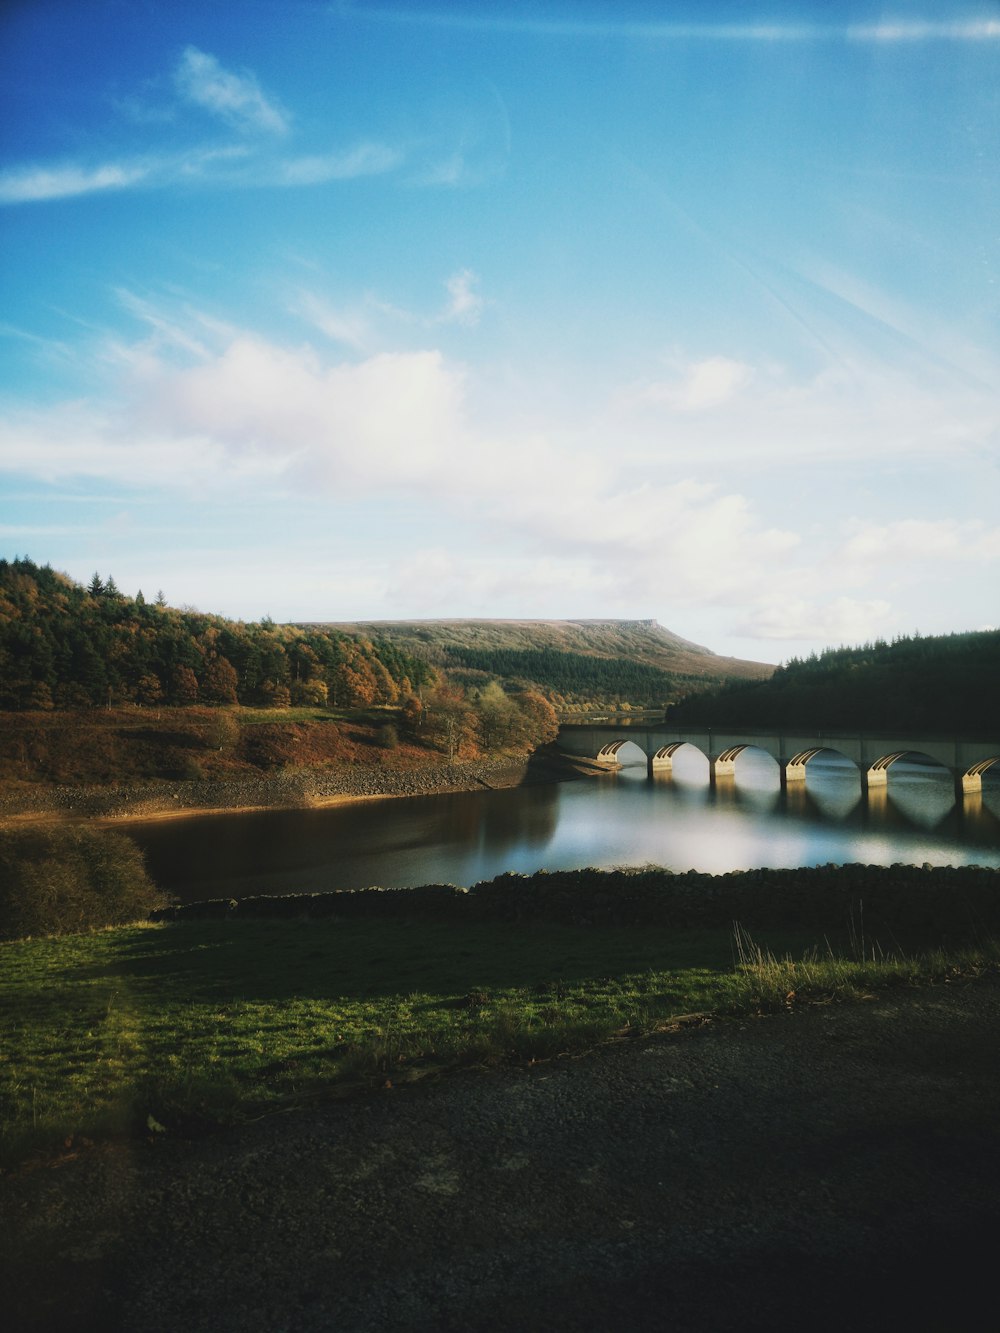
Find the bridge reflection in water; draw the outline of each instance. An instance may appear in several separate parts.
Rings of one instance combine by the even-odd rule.
[[[677,751],[671,768],[651,769],[643,752],[626,744],[619,751],[618,766],[600,765],[612,776],[616,776],[634,794],[645,788],[651,797],[670,794],[671,805],[663,810],[698,818],[708,811],[762,821],[780,836],[781,820],[790,819],[797,825],[845,829],[845,837],[888,838],[886,863],[906,857],[896,842],[911,837],[915,829],[995,852],[1000,845],[1000,766],[987,776],[984,792],[963,795],[957,803],[951,776],[940,766],[903,758],[896,762],[890,783],[862,790],[856,765],[830,750],[812,759],[808,781],[780,784],[777,761],[753,746],[736,759],[735,772],[710,782],[707,756],[691,747]]]
[[[834,754],[853,763],[858,773],[861,797],[870,802],[886,789],[893,766],[905,760],[935,766],[950,775],[957,802],[972,807],[982,794],[983,775],[1000,763],[1000,740],[852,732],[800,733],[728,728],[724,730],[670,727],[667,723],[635,726],[624,720],[561,726],[557,743],[565,752],[582,757],[609,768],[620,768],[619,753],[628,744],[634,744],[646,757],[650,777],[672,773],[675,758],[690,746],[707,758],[709,780],[713,787],[734,779],[741,754],[760,750],[777,763],[782,787],[789,791],[806,786],[809,763]]]

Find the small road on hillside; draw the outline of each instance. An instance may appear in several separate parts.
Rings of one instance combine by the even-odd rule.
[[[275,1116],[228,1134],[198,1140],[97,1148],[73,1160],[7,1176],[0,1184],[6,1326],[29,1329],[274,1333],[278,1330],[648,1330],[957,1328],[973,1326],[993,1302],[1000,1206],[1000,983],[988,981],[895,993],[861,1005],[812,1009],[766,1019],[712,1023],[566,1060],[389,1089],[359,1100]]]

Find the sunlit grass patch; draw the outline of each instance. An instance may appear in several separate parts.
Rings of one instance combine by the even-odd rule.
[[[997,961],[995,945],[958,954],[851,959],[849,939],[829,945],[801,932],[767,933],[757,941],[731,931],[402,922],[404,921],[189,921],[0,945],[0,1150],[9,1160],[34,1147],[49,1149],[75,1136],[175,1133],[250,1118],[322,1097],[415,1078],[446,1068],[551,1057],[584,1049],[616,1035],[647,1033],[691,1012],[766,1012],[808,999],[855,997],[878,987],[941,978],[958,967],[964,976]]]
[[[885,948],[876,941],[867,947],[853,939],[850,953],[836,950],[828,943],[823,948],[813,947],[796,959],[787,953],[780,956],[755,940],[737,924],[734,930],[736,966],[732,999],[736,1010],[769,1013],[798,1004],[868,999],[874,992],[894,987],[914,986],[973,978],[1000,964],[1000,941],[987,939],[970,946],[907,952],[897,947]]]

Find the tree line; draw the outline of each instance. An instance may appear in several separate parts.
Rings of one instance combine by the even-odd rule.
[[[396,646],[325,629],[302,629],[265,620],[250,624],[168,606],[161,592],[151,604],[140,592],[133,598],[120,593],[113,579],[95,575],[86,588],[47,566],[40,567],[26,559],[0,560],[0,709],[47,709],[109,704],[237,704],[277,707],[300,705],[355,707],[398,703],[434,681],[433,668]]]
[[[738,682],[687,697],[669,710],[669,721],[712,725],[747,724],[770,728],[796,727],[827,730],[878,729],[976,734],[984,732],[1000,733],[1000,630],[988,630],[940,636],[908,636],[889,642],[880,639],[855,648],[839,647],[802,659],[794,658],[776,670],[769,680]]]
[[[394,711],[377,715],[377,743],[394,750],[402,740],[441,751],[450,761],[501,751],[529,751],[556,738],[558,724],[552,704],[532,689],[505,690],[494,680],[483,678],[467,689],[394,643],[328,629],[276,624],[268,618],[252,624],[168,606],[162,593],[150,604],[140,592],[133,598],[120,593],[113,579],[95,575],[86,588],[47,566],[19,559],[0,561],[0,709],[42,711],[128,705],[146,706],[240,705],[273,709],[303,706],[348,709],[388,708]]]

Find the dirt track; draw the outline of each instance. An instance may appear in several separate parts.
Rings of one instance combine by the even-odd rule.
[[[959,1329],[983,1318],[976,1301],[994,1299],[995,1246],[1000,1236],[1000,983],[985,982],[898,994],[863,1005],[691,1028],[577,1059],[385,1090],[363,1100],[273,1117],[223,1137],[106,1149],[0,1182],[0,1228],[8,1250],[6,1310],[17,1329],[252,1330],[764,1329],[791,1317],[813,1329]]]

